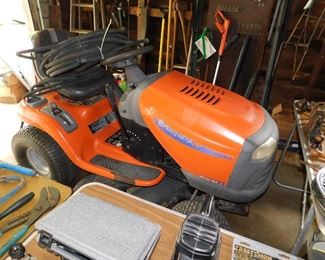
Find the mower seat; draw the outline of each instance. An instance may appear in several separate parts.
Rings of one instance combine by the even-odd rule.
[[[114,82],[114,77],[103,69],[101,71],[97,66],[88,70],[90,75],[98,74],[95,81],[93,77],[85,78],[81,82],[79,77],[75,76],[76,79],[74,83],[68,85],[63,88],[58,90],[58,93],[65,97],[74,101],[84,101],[101,93],[105,90],[106,84]],[[36,48],[50,46],[52,45],[68,39],[73,36],[71,33],[65,30],[61,29],[47,29],[38,31],[33,35],[32,39],[33,47]],[[34,66],[39,79],[45,79],[49,76],[42,70],[41,63],[43,59],[43,52],[38,52],[40,53],[36,53],[34,61]]]
[[[31,39],[33,46],[33,48],[37,48],[49,46],[56,44],[64,40],[68,39],[73,36],[72,35],[71,33],[63,29],[55,29],[49,28],[47,29],[38,31],[34,33]],[[33,61],[35,70],[37,75],[39,79],[44,79],[48,77],[45,72],[41,68],[41,64],[43,57],[43,53],[38,51],[35,55],[35,59]]]
[[[84,101],[101,93],[105,90],[105,86],[110,83],[114,84],[115,80],[113,76],[109,73],[105,73],[100,77],[95,80],[86,81],[81,84],[75,84],[71,85],[66,88],[63,88],[57,91],[61,94],[61,95],[69,99],[76,101]]]

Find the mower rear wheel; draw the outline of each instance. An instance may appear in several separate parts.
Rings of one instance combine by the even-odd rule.
[[[185,200],[178,203],[173,207],[173,210],[177,212],[181,213],[185,215],[188,215],[192,213],[200,214],[202,210],[204,200],[204,196],[198,196],[191,200]],[[223,213],[216,207],[213,207],[211,214],[210,212],[210,217],[216,220],[220,227],[224,229],[231,230],[231,228]]]
[[[21,129],[12,139],[12,150],[16,160],[19,165],[35,169],[40,175],[54,180],[69,186],[73,186],[80,178],[82,170],[72,163],[57,143],[47,134],[39,129],[32,126],[28,126]]]
[[[104,177],[89,173],[89,175],[83,178],[74,186],[73,190],[74,192],[76,191],[82,186],[89,183],[96,182],[104,184],[122,191],[127,191],[127,189],[131,187],[131,185],[117,181],[109,179]]]

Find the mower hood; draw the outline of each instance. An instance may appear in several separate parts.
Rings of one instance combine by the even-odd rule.
[[[176,71],[173,71],[164,75],[157,75],[140,84],[134,92],[121,102],[120,111],[122,116],[148,128],[156,139],[181,168],[192,186],[196,187],[197,180],[190,181],[192,177],[212,183],[213,189],[217,186],[224,187],[232,183],[236,189],[244,189],[250,182],[254,187],[256,178],[252,176],[258,171],[262,172],[260,178],[267,174],[267,181],[263,181],[263,190],[270,178],[268,173],[263,174],[269,167],[274,156],[278,134],[277,128],[273,120],[261,106],[221,87],[216,86],[185,75]],[[266,150],[264,154],[254,157],[257,152]],[[206,190],[207,185],[203,183],[204,187],[200,190]],[[222,197],[219,189],[217,197]],[[243,177],[243,170],[247,172]],[[262,148],[256,152],[258,147]]]

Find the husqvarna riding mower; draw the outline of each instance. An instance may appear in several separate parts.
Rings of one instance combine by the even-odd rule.
[[[25,53],[30,52],[40,79],[20,104],[19,118],[29,126],[21,129],[12,141],[13,152],[19,164],[32,167],[41,174],[70,185],[82,171],[120,184],[124,183],[133,187],[148,187],[143,189],[133,188],[139,193],[148,191],[154,198],[164,195],[173,196],[181,186],[191,191],[198,190],[224,200],[241,203],[251,201],[263,194],[269,185],[272,175],[271,170],[278,139],[278,130],[272,118],[261,106],[225,89],[175,71],[145,75],[134,62],[136,56],[152,50],[152,46],[146,46],[146,41],[130,41],[120,30],[100,31],[72,38],[65,32],[57,30],[44,30],[36,33],[33,38],[35,49],[21,52],[17,55],[25,57]],[[125,73],[129,89],[123,94],[112,73],[121,70]]]

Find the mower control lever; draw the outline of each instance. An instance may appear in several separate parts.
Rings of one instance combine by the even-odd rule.
[[[57,106],[56,104],[52,102],[51,104],[50,102],[50,104],[52,111],[53,114],[63,120],[63,123],[68,125],[70,127],[73,123],[71,119],[65,114],[63,110],[58,107]]]
[[[47,106],[45,106],[41,111],[49,115],[57,121],[64,129],[67,133],[74,131],[77,127],[78,126],[75,120],[74,119],[68,112],[61,108],[57,106],[57,104],[53,102],[52,102]]]
[[[50,105],[52,112],[54,115],[58,115],[63,111],[59,108],[58,108],[56,104],[52,102],[51,101]]]

